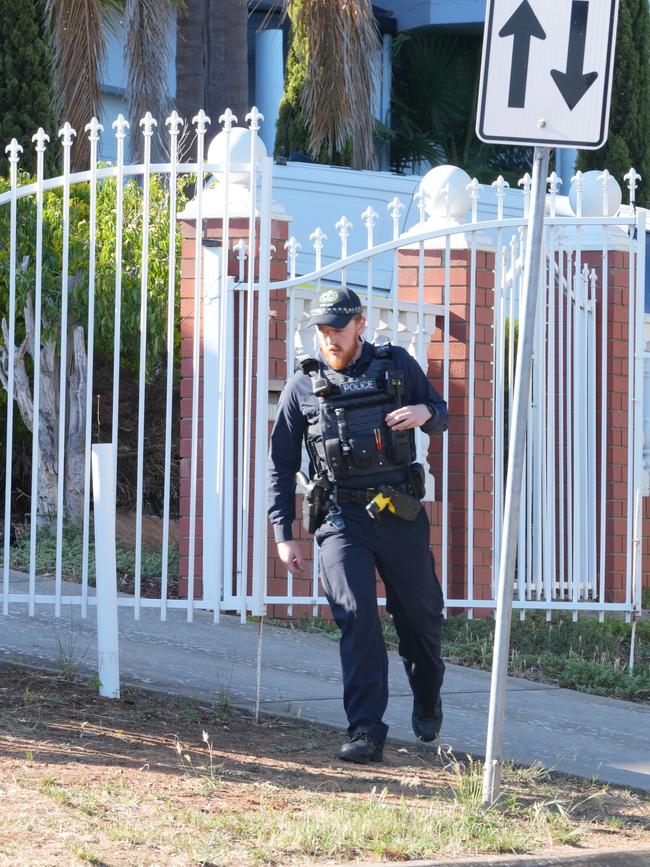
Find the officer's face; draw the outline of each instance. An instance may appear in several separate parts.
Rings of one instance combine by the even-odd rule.
[[[351,320],[344,328],[338,329],[324,325],[317,325],[320,348],[326,363],[335,370],[342,370],[354,360],[360,349],[360,342],[365,326],[365,322],[363,318]]]

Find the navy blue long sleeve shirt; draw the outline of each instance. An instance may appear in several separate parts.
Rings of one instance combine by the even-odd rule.
[[[308,429],[308,419],[319,415],[318,398],[313,394],[311,377],[299,370],[288,379],[280,398],[277,415],[271,437],[268,471],[268,495],[269,517],[273,525],[276,542],[292,540],[292,524],[295,518],[295,476],[301,465],[302,446]],[[393,365],[403,376],[403,405],[431,404],[436,411],[420,429],[427,434],[445,432],[448,422],[447,405],[428,380],[418,363],[402,347],[394,346],[392,356]],[[344,371],[351,377],[361,377],[373,359],[373,345],[365,341],[360,357]],[[404,482],[406,475],[406,469],[390,476],[378,471],[377,477],[365,477],[362,487]],[[320,355],[323,366],[328,367]],[[349,482],[350,487],[355,487],[354,482]],[[360,486],[357,478],[356,487]]]

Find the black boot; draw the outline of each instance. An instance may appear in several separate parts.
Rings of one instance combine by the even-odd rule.
[[[429,703],[423,702],[414,697],[412,716],[412,728],[415,735],[421,740],[425,742],[430,742],[436,739],[441,729],[443,719],[442,704],[439,695],[434,703]]]
[[[366,732],[359,732],[351,736],[350,740],[343,745],[339,753],[339,758],[343,760],[358,763],[365,764],[369,762],[383,762],[383,744],[375,741]]]

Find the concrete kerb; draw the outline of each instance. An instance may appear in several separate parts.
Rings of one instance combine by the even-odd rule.
[[[391,862],[355,862],[355,867],[447,867],[451,865],[455,867],[646,867],[650,862],[650,848],[624,850],[615,849],[563,854],[552,856],[517,855],[513,856],[477,856],[469,858],[462,858]],[[313,867],[306,863],[303,867]]]

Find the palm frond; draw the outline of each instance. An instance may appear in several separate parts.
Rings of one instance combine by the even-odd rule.
[[[127,74],[127,114],[131,124],[130,149],[132,158],[138,160],[142,158],[144,141],[139,128],[139,121],[149,110],[158,123],[152,142],[152,159],[157,162],[164,151],[164,124],[170,103],[166,88],[167,68],[170,58],[169,34],[174,20],[175,6],[173,0],[125,0],[124,29],[126,34],[125,51],[125,62]]]
[[[293,24],[306,39],[308,56],[307,77],[303,99],[303,108],[311,133],[310,152],[316,157],[324,146],[330,155],[336,150],[342,151],[349,139],[352,145],[352,162],[354,168],[370,168],[374,166],[375,158],[373,135],[373,79],[379,56],[380,42],[370,0],[290,0],[289,9]]]
[[[45,14],[52,37],[54,74],[55,113],[70,123],[77,133],[77,138],[72,150],[72,170],[80,170],[88,166],[88,143],[84,128],[94,115],[99,117],[101,110],[100,77],[106,54],[105,31],[103,27],[105,12],[101,0],[45,0]]]

